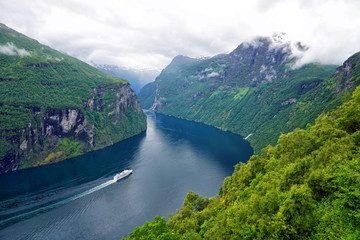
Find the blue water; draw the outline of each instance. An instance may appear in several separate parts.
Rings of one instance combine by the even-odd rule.
[[[119,239],[138,226],[158,215],[166,217],[169,213],[173,213],[181,207],[186,194],[190,190],[207,197],[215,196],[225,177],[230,176],[236,163],[247,161],[253,152],[250,145],[240,136],[219,130],[210,126],[153,113],[147,112],[148,127],[146,132],[104,149],[51,165],[23,170],[0,176],[0,239]],[[115,183],[112,180],[113,175],[125,169],[134,169],[133,174]]]

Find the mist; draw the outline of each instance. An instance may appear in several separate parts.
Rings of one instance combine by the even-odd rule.
[[[300,42],[309,48],[302,56],[301,63],[315,62],[339,65],[349,57],[360,50],[360,20],[358,13],[360,1],[352,0],[319,0],[315,1],[299,0],[278,0],[269,2],[264,0],[249,1],[229,0],[220,1],[190,0],[175,1],[155,0],[150,2],[143,0],[135,1],[125,0],[121,1],[109,0],[100,1],[40,0],[28,1],[24,0],[0,1],[0,22],[45,44],[89,63],[109,64],[132,68],[161,70],[169,64],[172,58],[179,54],[195,57],[213,56],[222,53],[230,52],[243,42],[251,40],[259,36],[271,36],[275,33],[283,32],[292,43]]]

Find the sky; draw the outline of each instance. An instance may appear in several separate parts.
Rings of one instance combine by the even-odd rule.
[[[175,56],[179,54],[194,57],[212,56],[233,51],[241,42],[250,41],[258,36],[270,36],[275,33],[286,33],[286,40],[294,42],[300,41],[310,48],[302,58],[302,63],[315,62],[340,65],[349,57],[360,50],[360,0],[220,0],[100,0],[0,0],[0,22],[42,43],[89,63],[104,64],[114,64],[122,67],[155,69],[160,70],[166,67]]]

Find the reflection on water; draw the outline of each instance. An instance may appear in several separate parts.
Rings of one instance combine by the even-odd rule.
[[[252,152],[250,145],[240,137],[202,124],[147,112],[148,120],[148,128],[146,132],[104,149],[51,165],[24,170],[0,176],[0,239],[74,239],[78,238],[95,239],[118,239],[157,215],[165,216],[181,207],[186,194],[190,190],[208,197],[216,195],[225,177],[231,175],[235,163],[247,161]],[[114,174],[125,169],[134,169],[134,174],[113,184],[107,184]]]

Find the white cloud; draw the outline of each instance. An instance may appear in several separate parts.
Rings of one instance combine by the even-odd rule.
[[[275,32],[285,32],[290,40],[294,42],[300,41],[310,47],[304,57],[302,62],[318,61],[324,63],[340,64],[354,53],[360,50],[360,19],[357,14],[360,9],[360,0],[257,0],[253,1],[235,0],[214,1],[210,0],[174,0],[170,1],[162,0],[120,0],[105,0],[101,1],[79,0],[75,1],[71,0],[14,0],[12,1],[0,1],[0,22],[59,50],[86,61],[102,64],[116,64],[129,67],[163,68],[178,54],[193,56],[208,56],[231,51],[243,41],[248,41],[257,36],[270,36]]]
[[[30,54],[29,52],[24,49],[20,48],[18,48],[12,43],[8,43],[4,45],[0,45],[0,53],[7,55],[16,56],[29,56]]]
[[[215,72],[210,72],[212,73],[207,74],[207,78],[215,77],[219,76],[219,73]]]

